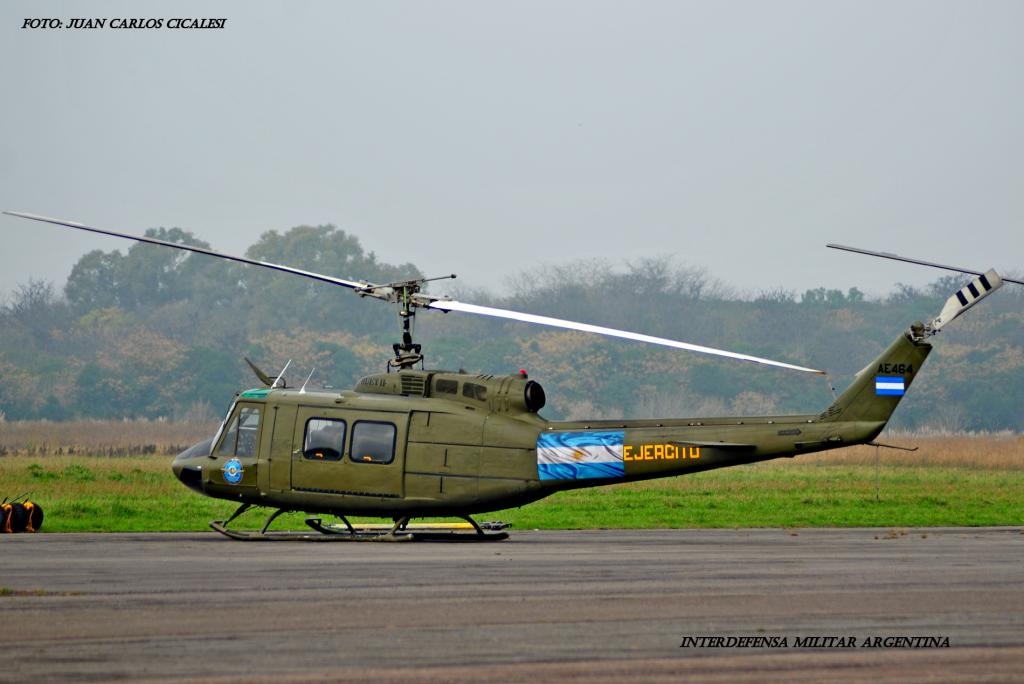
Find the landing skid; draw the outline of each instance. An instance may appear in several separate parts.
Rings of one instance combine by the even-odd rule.
[[[319,534],[296,532],[268,532],[269,525],[281,514],[288,511],[280,509],[271,514],[259,532],[247,532],[228,529],[228,525],[241,514],[250,508],[252,504],[243,504],[226,521],[211,521],[210,528],[232,539],[243,541],[368,541],[391,542],[419,541],[424,542],[477,542],[500,541],[508,538],[507,524],[498,522],[478,523],[468,516],[457,516],[467,523],[449,524],[422,524],[410,526],[411,517],[407,516],[396,519],[393,525],[368,525],[359,527],[353,526],[345,516],[338,515],[344,525],[324,524],[320,518],[306,518],[305,523]]]

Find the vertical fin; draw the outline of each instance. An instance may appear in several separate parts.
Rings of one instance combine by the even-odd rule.
[[[820,419],[830,421],[850,421],[879,422],[879,429],[887,422],[909,387],[932,348],[930,344],[913,338],[911,332],[901,333],[885,351],[856,375],[854,381],[822,415]]]

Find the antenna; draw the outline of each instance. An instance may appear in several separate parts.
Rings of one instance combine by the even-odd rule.
[[[306,387],[308,383],[316,369],[315,370],[315,366],[310,372],[300,389],[299,392],[301,394],[305,393]]]
[[[836,389],[832,380],[826,371],[823,375],[830,390],[833,397],[833,402],[838,401],[838,397]]]
[[[279,381],[281,381],[283,377],[285,372],[291,363],[291,359],[289,359],[280,373],[274,381],[270,388],[270,389],[274,389],[277,385]],[[282,384],[282,388],[286,385]]]

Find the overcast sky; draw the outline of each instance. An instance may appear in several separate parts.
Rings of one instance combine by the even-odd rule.
[[[0,209],[29,211],[137,233],[151,226],[183,226],[223,251],[241,252],[266,230],[334,222],[390,262],[414,261],[429,275],[457,272],[465,283],[500,291],[505,278],[533,265],[594,257],[616,262],[668,254],[748,291],[825,286],[885,292],[896,282],[924,284],[942,273],[826,250],[823,243],[838,242],[968,266],[1020,272],[1024,267],[1024,5],[1020,2],[584,2],[227,3],[7,2],[0,5]],[[63,282],[73,263],[88,250],[124,247],[123,242],[2,216],[0,220],[0,296],[32,277]],[[227,17],[224,30],[22,30],[25,17]]]

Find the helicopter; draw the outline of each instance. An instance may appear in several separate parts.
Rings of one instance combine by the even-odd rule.
[[[976,277],[950,297],[936,317],[901,330],[889,346],[854,377],[853,383],[820,413],[808,415],[620,420],[550,421],[539,415],[546,402],[545,389],[523,371],[508,376],[426,369],[422,347],[413,341],[412,322],[419,310],[479,315],[593,333],[824,376],[825,371],[660,337],[458,301],[422,291],[430,278],[380,284],[341,278],[201,248],[22,212],[3,212],[13,216],[252,265],[343,287],[357,294],[396,305],[403,330],[385,372],[362,377],[351,390],[314,390],[287,386],[283,370],[273,377],[245,358],[263,386],[238,392],[214,436],[180,453],[172,462],[173,475],[194,492],[239,504],[232,516],[209,523],[215,531],[237,540],[394,541],[497,541],[509,538],[504,523],[477,523],[472,516],[528,504],[561,491],[668,477],[863,444],[890,446],[875,442],[929,355],[931,336],[1007,282],[1024,285],[1024,281],[1001,277],[994,269],[982,272],[833,244],[832,248],[956,271]],[[313,533],[270,532],[272,521],[286,512],[303,512]],[[257,533],[235,530],[229,524],[254,506],[272,511]],[[391,524],[354,526],[350,516],[390,519]],[[412,519],[457,518],[465,523],[409,525]],[[335,516],[341,523],[327,523],[319,516]]]

